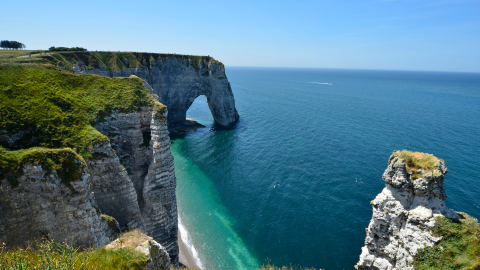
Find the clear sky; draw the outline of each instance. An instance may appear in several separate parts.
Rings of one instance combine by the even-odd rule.
[[[480,0],[399,0],[277,1],[199,1],[175,0],[168,1],[122,0],[42,1],[11,1],[1,3],[0,30],[0,39],[21,41],[30,49],[46,49],[52,46],[80,46],[91,50],[134,51],[210,55],[229,66],[301,67],[331,68],[457,71],[480,72]]]

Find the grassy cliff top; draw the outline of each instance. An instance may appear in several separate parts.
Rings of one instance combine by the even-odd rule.
[[[410,173],[413,180],[421,177],[423,175],[419,171],[421,168],[423,171],[423,173],[433,172],[437,169],[440,162],[443,162],[443,160],[439,159],[431,154],[419,152],[413,152],[406,150],[400,151],[393,151],[402,159],[404,159],[407,166],[407,172]]]
[[[51,65],[23,64],[2,64],[0,68],[0,172],[4,173],[11,164],[23,163],[29,160],[28,156],[39,156],[41,152],[46,157],[52,148],[71,148],[77,153],[84,157],[90,157],[88,150],[97,142],[108,141],[107,137],[94,128],[93,125],[100,122],[113,111],[128,112],[138,111],[143,106],[154,106],[156,110],[160,111],[167,108],[153,98],[140,79],[136,77],[126,78],[109,78],[96,75],[76,75]],[[24,151],[33,147],[39,147],[34,151]],[[15,137],[16,141],[11,143]]]
[[[98,52],[88,51],[86,52],[58,52],[45,57],[45,59],[55,64],[66,68],[72,71],[71,63],[75,63],[79,60],[83,61],[88,68],[98,68],[102,66],[106,69],[113,69],[136,68],[143,66],[150,66],[150,63],[159,60],[166,60],[170,58],[175,58],[181,60],[188,60],[190,65],[197,69],[199,68],[199,62],[206,62],[220,65],[223,70],[225,66],[220,62],[209,56],[182,55],[176,54],[143,53],[131,52]]]

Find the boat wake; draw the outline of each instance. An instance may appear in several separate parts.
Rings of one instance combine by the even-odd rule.
[[[309,83],[313,84],[328,85],[333,85],[331,83],[327,83],[315,82],[306,82]]]

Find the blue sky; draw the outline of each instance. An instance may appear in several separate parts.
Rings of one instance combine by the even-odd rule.
[[[30,49],[43,49],[53,46],[81,46],[91,50],[134,51],[210,55],[230,66],[299,67],[450,71],[480,72],[480,0],[435,0],[309,1],[187,1],[183,0],[171,1],[103,1],[37,1],[3,1],[0,22],[0,39],[15,40],[22,42]]]

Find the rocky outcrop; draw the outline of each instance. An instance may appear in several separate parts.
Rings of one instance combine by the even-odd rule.
[[[239,118],[238,112],[236,111],[234,98],[232,90],[225,73],[223,66],[218,63],[214,63],[203,61],[196,66],[189,59],[178,59],[174,57],[153,59],[137,67],[129,67],[128,59],[122,59],[124,66],[120,68],[105,69],[102,64],[95,68],[88,68],[82,60],[78,59],[76,63],[71,62],[74,72],[78,74],[86,73],[112,77],[127,77],[135,75],[146,81],[153,88],[153,94],[157,95],[159,101],[167,106],[169,110],[168,119],[168,126],[171,128],[184,125],[187,110],[198,96],[202,95],[206,96],[207,102],[215,122],[221,126],[228,127],[234,124]]]
[[[95,195],[96,202],[103,213],[115,217],[118,222],[122,231],[132,228],[138,228],[143,229],[143,221],[138,203],[136,190],[125,169],[120,163],[119,159],[115,152],[111,147],[111,142],[102,142],[94,145],[90,151],[94,157],[86,159],[92,184],[92,189]]]
[[[167,251],[164,247],[147,235],[138,230],[133,231],[129,232],[122,235],[117,239],[109,244],[104,248],[116,250],[120,248],[128,247],[136,251],[141,252],[149,257],[148,261],[146,262],[145,269],[150,270],[170,270],[170,257]]]
[[[373,207],[373,215],[369,225],[366,230],[367,234],[359,261],[355,267],[360,270],[367,269],[413,269],[411,264],[419,248],[434,245],[442,239],[431,234],[431,230],[435,225],[435,217],[439,215],[457,219],[457,214],[445,206],[446,195],[443,188],[444,175],[448,172],[443,160],[435,159],[434,168],[426,170],[421,168],[415,171],[415,175],[410,172],[406,161],[400,156],[400,152],[394,152],[389,159],[388,166],[383,175],[386,186],[383,190],[371,203]]]
[[[23,167],[23,174],[16,180],[17,184],[14,188],[7,180],[1,181],[0,192],[0,239],[8,247],[24,247],[34,240],[48,239],[49,240],[66,241],[74,246],[97,247],[108,244],[115,235],[114,231],[105,220],[101,218],[100,212],[96,210],[95,200],[91,188],[91,180],[89,176],[87,167],[83,167],[78,178],[66,185],[61,178],[56,170],[45,170],[40,164],[25,163]],[[71,159],[78,163],[84,163],[77,158],[71,149]]]
[[[148,240],[138,247],[134,249],[141,252],[149,256],[149,260],[147,261],[146,268],[148,270],[170,270],[170,264],[169,255],[165,248],[155,241],[153,240]]]

